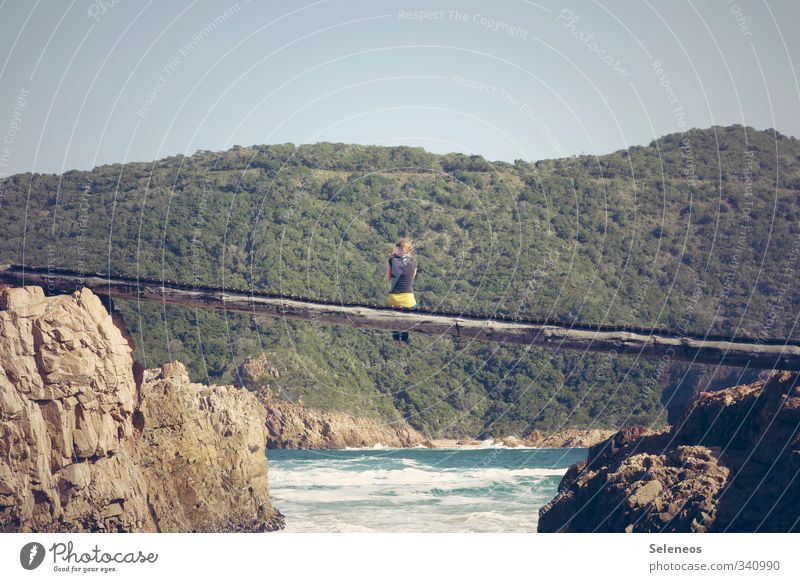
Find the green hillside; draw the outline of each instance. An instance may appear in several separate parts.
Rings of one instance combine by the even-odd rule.
[[[472,311],[499,311],[586,322],[658,325],[680,330],[771,337],[800,335],[794,323],[800,308],[797,290],[800,242],[800,143],[776,132],[732,126],[669,135],[645,146],[605,155],[516,163],[489,162],[478,156],[435,155],[418,148],[336,144],[266,145],[172,157],[152,163],[116,164],[58,175],[22,174],[5,179],[0,195],[1,261],[126,274],[236,287],[256,287],[312,296],[383,303],[385,262],[392,243],[402,235],[415,238],[420,267],[415,288],[420,304]],[[292,321],[261,319],[118,301],[137,344],[137,357],[149,367],[174,358],[185,362],[197,381],[237,382],[237,368],[248,355],[263,355],[283,373],[270,384],[274,392],[319,408],[389,420],[403,418],[430,434],[500,436],[570,426],[614,426],[665,421],[665,406],[683,402],[696,384],[734,380],[742,372],[619,357],[483,344],[412,334],[412,351],[392,344],[389,335]]]

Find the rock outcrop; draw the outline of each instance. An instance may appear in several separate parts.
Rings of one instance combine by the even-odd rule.
[[[255,357],[250,355],[238,368],[237,373],[237,377],[244,387],[254,391],[274,380],[280,379],[281,375],[279,368],[271,364],[265,353]]]
[[[132,418],[138,403],[136,386],[131,370],[130,347],[96,296],[87,289],[69,296],[46,298],[39,286],[0,290],[0,478],[0,529],[7,531],[155,531],[156,527],[147,505],[147,483],[136,463],[138,452],[134,444]]]
[[[273,509],[268,496],[265,451],[267,432],[256,396],[248,391],[228,386],[207,386],[190,382],[186,368],[178,361],[158,369],[145,371],[142,393],[141,421],[143,446],[140,464],[148,483],[148,500],[156,515],[159,528],[163,531],[270,531],[283,526],[282,516]]]
[[[163,377],[141,386],[134,377],[130,345],[96,295],[86,289],[68,295],[45,297],[40,287],[0,288],[0,531],[108,531],[131,532],[219,530],[236,529],[259,530],[280,526],[280,515],[268,504],[266,484],[265,434],[252,395],[229,388],[206,388],[182,382],[181,365],[160,372]]]
[[[585,429],[569,428],[553,433],[544,433],[535,429],[521,440],[522,445],[540,448],[582,448],[591,446],[603,441],[613,435],[616,431],[609,429]]]
[[[562,479],[557,496],[539,511],[539,532],[787,532],[800,530],[800,481],[796,478],[800,470],[800,390],[797,373],[780,372],[760,381],[714,392],[699,393],[676,425],[653,435],[640,428],[624,428],[609,439],[590,448],[587,459],[571,467]]]
[[[259,393],[266,412],[266,425],[268,432],[268,447],[286,449],[338,449],[352,447],[369,447],[380,445],[387,447],[409,447],[421,444],[424,440],[422,435],[404,424],[399,426],[378,423],[370,419],[356,418],[345,414],[323,413],[270,397],[264,390]]]

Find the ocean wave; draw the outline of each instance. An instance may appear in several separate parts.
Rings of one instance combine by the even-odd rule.
[[[373,531],[410,532],[508,531],[521,532],[535,531],[538,509],[555,495],[558,483],[566,468],[529,465],[563,461],[563,457],[534,455],[527,451],[479,454],[463,452],[448,454],[438,450],[406,452],[402,456],[365,451],[362,455],[339,451],[340,458],[310,457],[299,453],[271,463],[270,476],[270,496],[287,518],[287,531],[346,532]]]
[[[499,468],[477,469],[423,469],[415,467],[407,467],[400,469],[368,469],[360,471],[343,471],[337,468],[327,467],[313,467],[303,466],[289,470],[273,471],[270,479],[271,487],[302,487],[312,483],[343,487],[352,486],[363,486],[369,484],[419,485],[462,484],[469,483],[472,487],[495,482],[512,481],[526,477],[561,476],[566,473],[566,469],[526,468],[522,469],[503,469]]]

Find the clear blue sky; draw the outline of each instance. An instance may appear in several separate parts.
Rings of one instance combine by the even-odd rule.
[[[0,176],[24,171],[57,172],[115,162],[144,161],[200,149],[219,150],[238,144],[333,141],[367,144],[418,145],[435,152],[478,153],[492,160],[539,159],[582,153],[606,153],[687,128],[738,123],[800,136],[800,69],[800,2],[647,0],[640,2],[602,1],[527,2],[361,1],[321,0],[314,2],[77,0],[73,1],[5,0],[0,7]]]

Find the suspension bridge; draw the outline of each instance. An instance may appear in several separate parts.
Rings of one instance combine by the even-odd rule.
[[[422,307],[412,310],[375,304],[306,297],[263,290],[209,286],[122,275],[87,273],[54,268],[7,264],[0,266],[0,281],[10,285],[34,285],[43,287],[47,293],[70,292],[86,287],[101,296],[193,308],[343,325],[361,329],[404,331],[442,336],[447,335],[473,340],[550,348],[610,353],[668,360],[764,369],[800,370],[800,340],[784,338],[756,338],[680,333],[668,329],[530,319],[506,313],[472,313]]]

